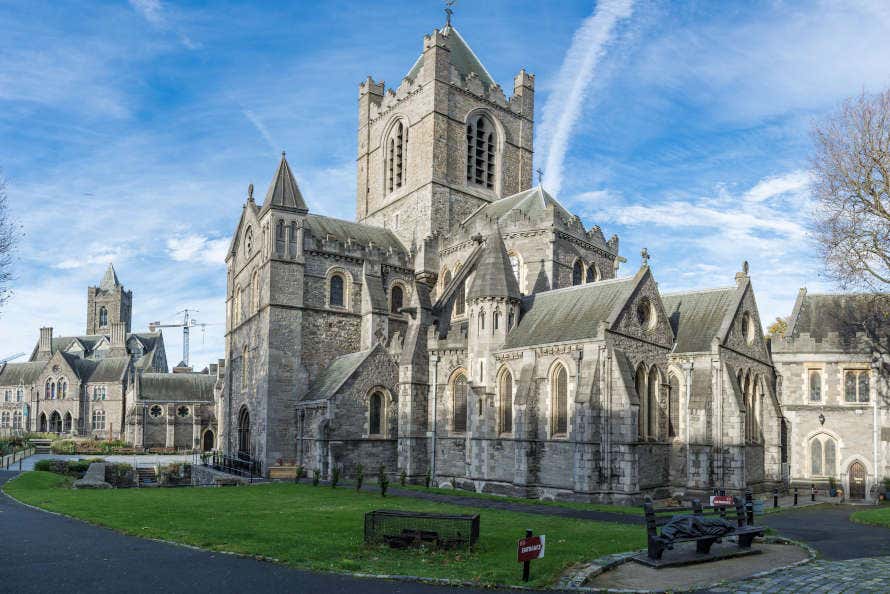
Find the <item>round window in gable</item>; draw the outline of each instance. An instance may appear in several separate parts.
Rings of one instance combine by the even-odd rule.
[[[637,320],[644,330],[651,330],[655,324],[655,313],[654,308],[651,302],[648,298],[644,297],[638,301],[636,311]]]
[[[185,417],[189,416],[190,412],[189,408],[186,406],[180,406],[177,410],[177,415],[180,417]]]
[[[150,409],[149,413],[152,417],[157,418],[161,416],[163,411],[161,406],[157,405],[153,405]]]
[[[743,315],[741,322],[741,326],[744,338],[748,344],[752,344],[756,337],[756,329],[751,315],[746,311]]]

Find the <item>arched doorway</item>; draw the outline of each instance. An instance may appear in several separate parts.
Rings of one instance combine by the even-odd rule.
[[[213,450],[214,446],[214,436],[213,431],[208,429],[203,436],[202,451],[207,452]]]
[[[851,464],[849,468],[849,499],[864,499],[866,491],[866,473],[865,468],[862,463],[856,461]]]
[[[251,442],[250,435],[250,417],[249,412],[246,406],[243,406],[239,414],[238,425],[238,457],[244,459],[248,459],[251,457],[250,452],[250,446]]]
[[[41,413],[39,419],[39,432],[44,433],[46,433],[48,428],[47,427],[47,419],[45,413]]]
[[[58,411],[54,411],[51,415],[49,419],[49,432],[59,434],[62,432],[62,419]]]

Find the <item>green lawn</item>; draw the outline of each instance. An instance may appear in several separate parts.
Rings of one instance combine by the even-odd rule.
[[[851,517],[851,520],[858,523],[890,528],[890,505],[885,502],[877,508],[854,512]]]
[[[69,479],[50,473],[29,471],[6,485],[5,491],[19,500],[134,535],[176,541],[210,549],[265,556],[304,569],[422,576],[472,581],[482,584],[519,584],[521,567],[516,561],[516,543],[527,527],[547,536],[546,557],[532,563],[532,585],[543,586],[553,583],[567,566],[603,555],[645,547],[644,526],[632,526],[446,505],[403,497],[382,498],[376,493],[301,484],[270,484],[247,487],[218,488],[71,490]],[[481,517],[481,540],[472,552],[460,551],[393,550],[386,547],[366,547],[363,543],[363,513],[381,508],[466,514],[478,511]]]
[[[596,511],[643,516],[642,506],[626,506],[607,504],[601,504],[545,500],[503,496],[449,488],[426,488],[422,486],[410,485],[403,487],[395,484],[394,488],[414,490],[456,496],[520,503],[530,505],[536,505],[551,506],[590,511]]]

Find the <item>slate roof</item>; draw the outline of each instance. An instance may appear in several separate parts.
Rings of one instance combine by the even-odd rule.
[[[482,254],[476,267],[474,279],[468,290],[467,299],[482,297],[504,297],[519,300],[521,296],[515,276],[499,229],[495,226],[495,229],[486,241]]]
[[[272,206],[302,210],[307,212],[307,207],[299,188],[287,161],[284,152],[282,155],[281,160],[268,190],[262,207],[261,212],[265,212]]]
[[[829,333],[837,333],[841,340],[852,341],[858,333],[868,332],[870,336],[883,339],[890,338],[890,293],[813,294],[802,291],[802,296],[795,308],[795,314],[790,322],[789,335],[794,338],[799,337],[801,333],[809,333],[812,339],[825,339]]]
[[[302,400],[325,400],[334,396],[342,385],[354,374],[365,360],[378,348],[382,348],[379,344],[374,347],[365,351],[361,351],[344,355],[333,360],[316,378]]]
[[[526,312],[515,329],[508,334],[505,348],[512,348],[592,338],[597,335],[601,323],[609,320],[616,306],[625,301],[638,282],[638,276],[614,279],[537,293],[523,298],[523,308]]]
[[[77,341],[84,347],[86,355],[89,356],[100,342],[104,339],[110,338],[104,335],[82,335],[80,336],[62,336],[52,338],[51,347],[53,354],[59,351],[65,351],[70,347],[73,342]],[[160,331],[152,333],[129,333],[126,335],[125,344],[129,342],[131,338],[136,337],[142,344],[146,353],[155,349],[161,337]],[[33,359],[38,352],[39,342],[35,346],[31,358]]]
[[[539,218],[548,213],[551,206],[555,211],[560,219],[569,220],[575,218],[572,214],[539,185],[529,189],[495,201],[480,208],[464,220],[464,224],[478,217],[486,217],[491,221],[503,221],[513,211],[518,211],[530,218]]]
[[[214,386],[216,381],[215,377],[207,374],[193,373],[143,373],[139,380],[139,388],[138,392],[140,400],[171,402],[212,402]]]
[[[450,52],[451,63],[464,79],[471,73],[475,73],[485,86],[496,86],[495,81],[458,31],[453,26],[449,25],[442,29],[441,33],[446,39],[446,46]],[[421,55],[404,78],[414,81],[419,74],[422,66],[423,56]]]
[[[33,384],[46,366],[47,361],[38,361],[40,362],[8,363],[0,366],[0,385],[5,386],[13,386]]]
[[[407,255],[407,251],[395,235],[388,229],[342,220],[315,214],[309,214],[306,218],[305,224],[312,236],[321,240],[331,236],[342,242],[346,242],[348,238],[355,242],[366,246],[372,242],[377,247],[385,250],[390,248],[396,252]]]
[[[731,310],[737,301],[738,286],[694,291],[662,294],[662,302],[676,338],[674,352],[707,352],[711,350],[711,344],[714,338],[720,335],[720,330],[727,316],[732,314]]]
[[[90,374],[85,380],[93,383],[110,382],[117,382],[121,380],[130,362],[130,357],[113,357],[99,360],[95,365]]]

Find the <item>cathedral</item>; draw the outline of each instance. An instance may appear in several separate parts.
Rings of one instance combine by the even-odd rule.
[[[311,213],[312,196],[304,197],[283,153],[262,203],[249,191],[227,255],[226,377],[219,406],[220,449],[262,467],[297,464],[329,476],[335,467],[349,478],[359,465],[420,481],[491,493],[604,502],[632,502],[648,496],[770,489],[782,482],[781,414],[775,390],[776,376],[746,264],[719,288],[662,294],[647,252],[624,274],[618,237],[585,225],[540,184],[533,186],[534,75],[520,69],[509,98],[451,23],[425,37],[421,53],[395,90],[369,77],[359,85],[356,223]]]
[[[38,341],[26,363],[0,363],[0,434],[31,432],[50,433],[73,438],[114,439],[124,440],[138,449],[160,448],[187,451],[212,449],[216,446],[217,384],[221,371],[216,364],[199,374],[180,364],[169,374],[162,332],[131,332],[133,294],[121,282],[110,263],[99,285],[87,288],[87,325],[85,334],[76,336],[55,336],[52,327],[41,328]]]

